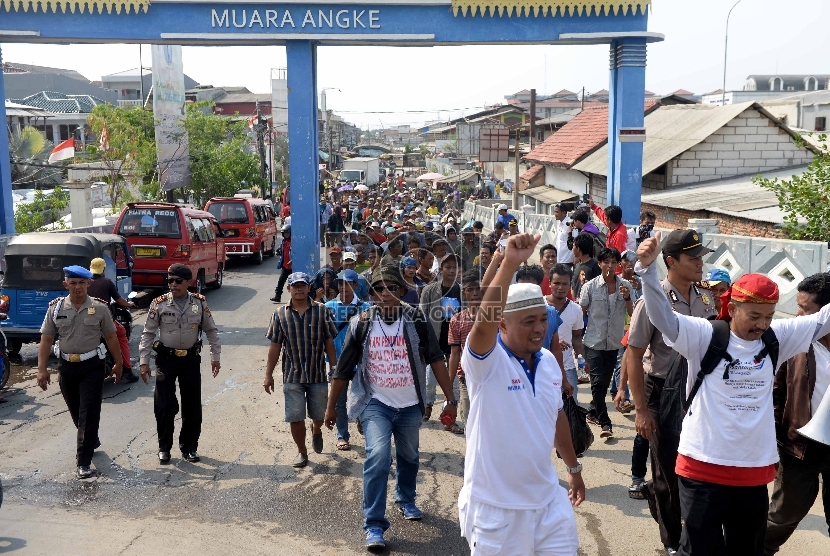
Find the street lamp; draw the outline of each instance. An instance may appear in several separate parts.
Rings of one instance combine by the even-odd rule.
[[[742,0],[737,0],[730,10],[727,17],[725,37],[724,56],[724,71],[722,93],[722,101],[721,106],[725,106],[726,79],[727,71],[727,60],[728,38],[729,21],[731,14],[734,9]]]

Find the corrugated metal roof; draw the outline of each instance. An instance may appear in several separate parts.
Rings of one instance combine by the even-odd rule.
[[[778,200],[773,193],[751,182],[755,175],[745,175],[716,181],[701,185],[671,189],[658,193],[651,193],[642,196],[642,203],[691,211],[706,211],[777,224],[783,223],[784,214],[780,209]],[[793,176],[803,174],[808,166],[799,166],[786,169],[781,169],[760,174],[763,178],[774,179],[789,179]]]
[[[525,195],[546,204],[552,204],[566,201],[578,198],[580,195],[570,192],[564,191],[551,187],[544,186],[542,187],[536,187],[522,191],[521,194]]]
[[[760,106],[752,102],[718,106],[695,104],[662,106],[645,117],[646,141],[644,145],[642,174],[646,175],[704,140],[750,107],[762,110]],[[608,156],[608,143],[575,165],[572,169],[607,176]]]
[[[443,183],[447,184],[461,182],[468,180],[479,173],[475,170],[464,170],[466,171],[454,172],[448,176],[435,180],[436,183]]]

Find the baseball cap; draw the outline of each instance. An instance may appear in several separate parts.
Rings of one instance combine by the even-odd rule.
[[[508,222],[508,225],[516,225],[518,224],[516,218],[512,219]]]
[[[349,282],[354,282],[354,283],[358,282],[359,277],[356,271],[349,269],[347,269],[340,272],[337,276],[337,280]]]
[[[404,267],[417,267],[417,261],[412,257],[407,257],[409,256],[402,258],[401,265]]]
[[[354,252],[348,251],[343,254],[343,261],[356,261],[357,259],[357,254]]]
[[[451,259],[454,259],[459,265],[461,264],[461,260],[460,256],[454,253],[447,253],[442,257],[440,261],[440,265],[442,265],[447,261]]]
[[[695,230],[687,229],[676,229],[671,232],[663,242],[662,250],[665,255],[669,255],[683,253],[693,257],[712,252],[712,250],[703,246],[701,237]]]
[[[724,282],[729,285],[731,285],[731,277],[727,271],[723,269],[718,268],[714,268],[709,270],[706,276],[705,280],[710,284]]]
[[[375,270],[372,275],[371,286],[379,282],[391,282],[396,283],[402,286],[405,286],[404,280],[401,276],[397,266],[389,265],[383,265]]]
[[[507,210],[508,208],[506,204],[500,204],[497,209],[498,210]]]
[[[293,272],[288,276],[287,281],[288,286],[291,286],[297,283],[304,283],[307,285],[312,284],[313,280],[309,275],[303,272]]]
[[[342,248],[336,245],[329,248],[329,254],[336,253],[342,253]]]
[[[89,270],[94,274],[102,275],[105,271],[106,264],[103,258],[94,258],[90,263]]]
[[[394,233],[396,230],[396,228],[392,226],[390,226],[385,228],[385,233],[388,234]]]

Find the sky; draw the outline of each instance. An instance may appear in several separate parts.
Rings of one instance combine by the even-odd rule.
[[[335,87],[341,91],[327,91],[327,107],[364,129],[403,124],[420,125],[426,121],[448,119],[475,112],[486,105],[504,102],[504,96],[523,89],[536,88],[538,94],[552,94],[562,89],[594,91],[608,88],[608,46],[510,46],[459,46],[431,48],[332,46],[318,48],[318,88]],[[733,12],[730,22],[726,90],[741,89],[749,74],[830,74],[830,36],[825,27],[830,18],[830,0],[742,0]],[[654,0],[648,30],[665,34],[665,42],[649,45],[645,88],[661,95],[683,88],[699,94],[722,88],[725,21],[733,0]],[[275,47],[183,47],[184,72],[202,85],[245,86],[254,93],[269,93],[271,68],[285,68],[285,48]],[[71,68],[92,79],[139,66],[139,45],[54,45],[4,44],[3,61]],[[143,46],[143,65],[150,66],[150,46]],[[439,89],[429,86],[431,82],[444,83]]]

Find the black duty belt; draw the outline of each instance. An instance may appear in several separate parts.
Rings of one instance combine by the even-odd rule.
[[[153,349],[157,354],[175,357],[185,357],[199,355],[201,351],[202,345],[201,340],[188,349],[176,349],[165,346],[160,342],[156,341],[153,345]]]

